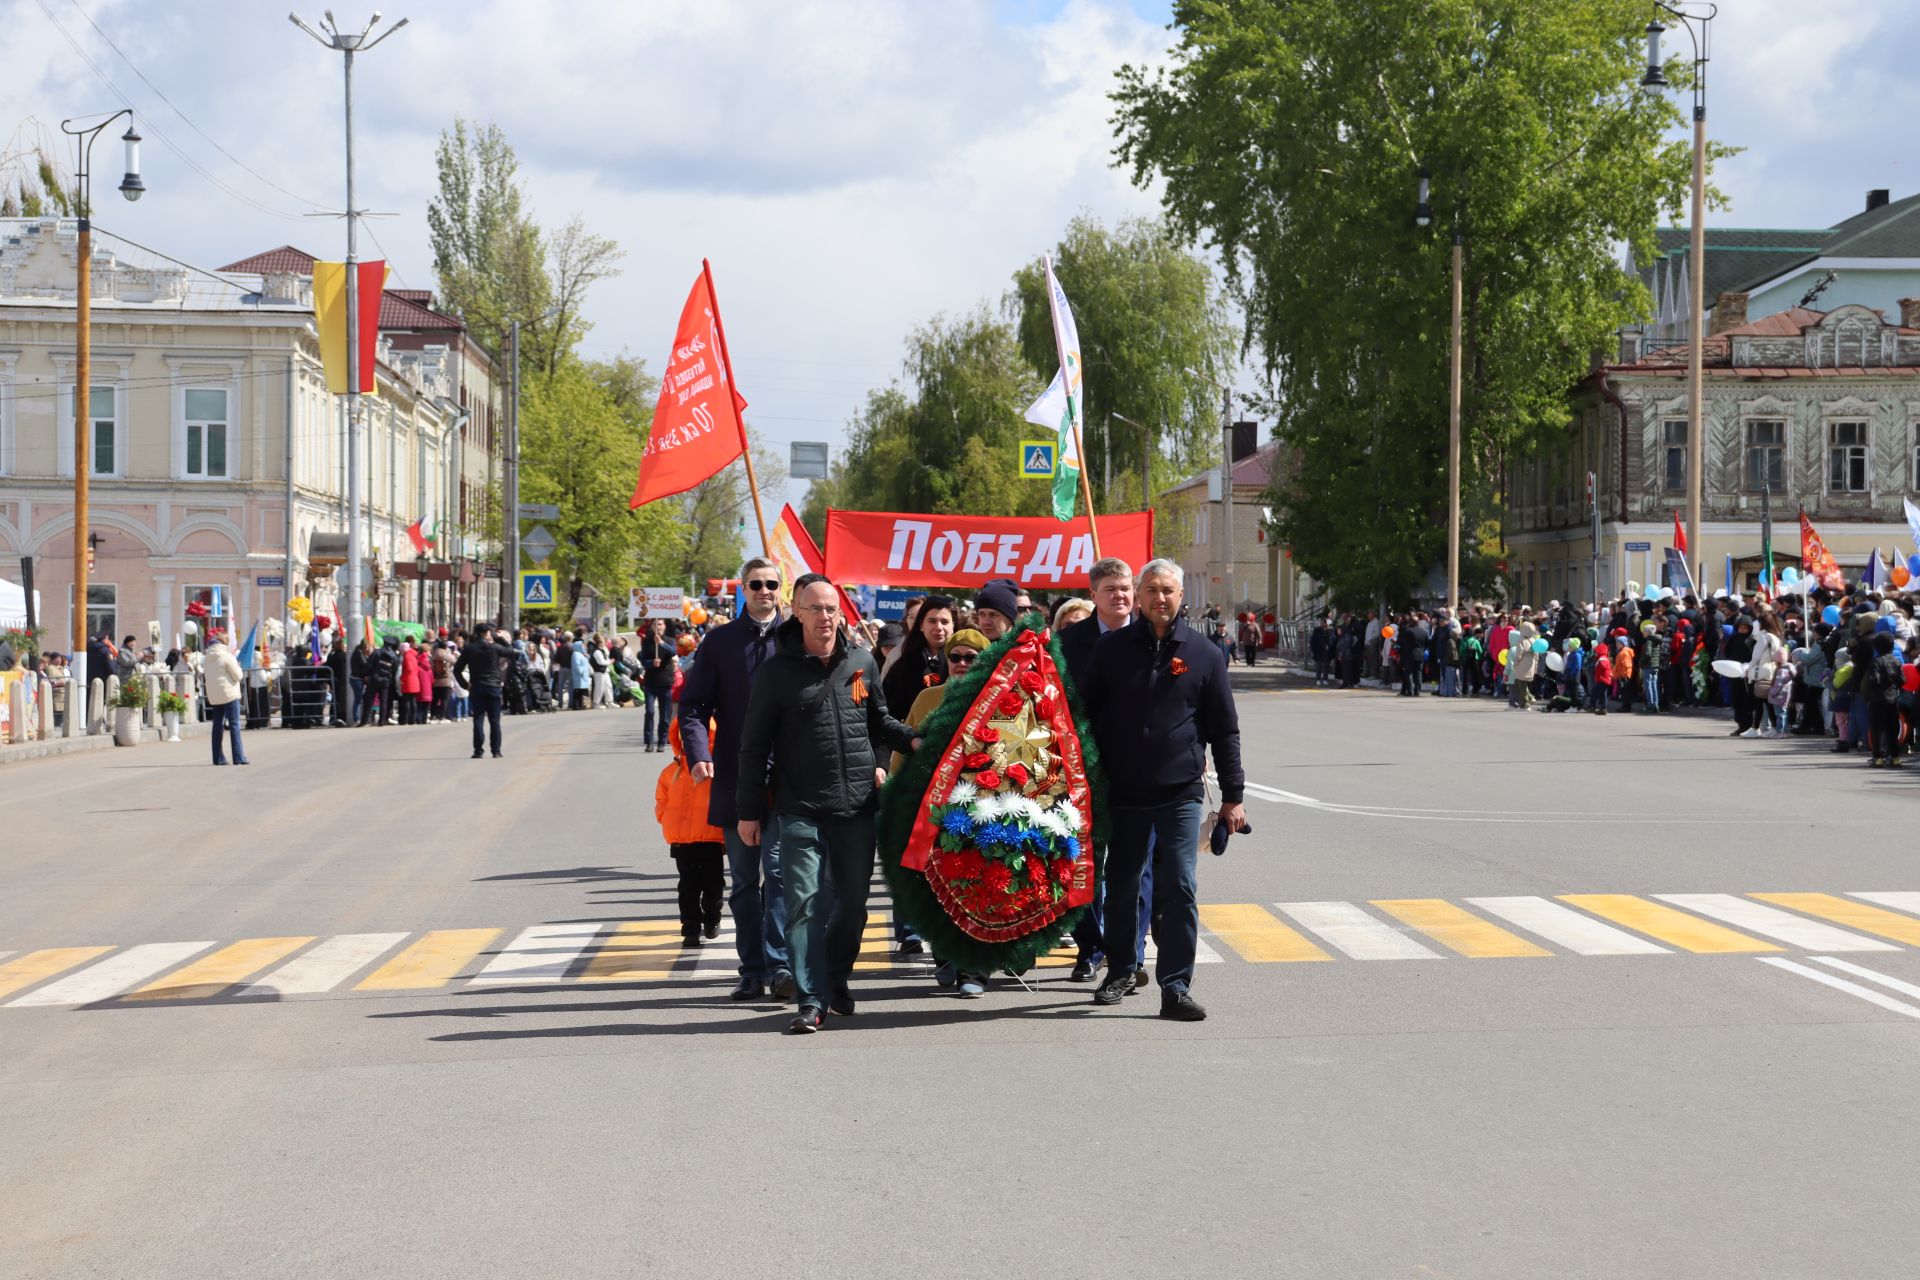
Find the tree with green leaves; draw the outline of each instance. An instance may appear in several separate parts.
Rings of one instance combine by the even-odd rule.
[[[1098,511],[1135,510],[1152,504],[1153,486],[1165,487],[1218,458],[1220,401],[1205,378],[1227,380],[1232,368],[1236,336],[1210,267],[1160,221],[1130,218],[1111,230],[1085,215],[1073,220],[1053,254],[1055,273],[1073,308],[1086,372],[1086,407],[1082,441],[1087,474]],[[1042,261],[1037,260],[1017,270],[1007,304],[1016,321],[1023,355],[1044,380],[1059,368]],[[1152,482],[1142,490],[1142,466],[1148,458],[1158,462]]]
[[[1643,93],[1645,0],[1178,0],[1173,16],[1181,37],[1168,70],[1123,69],[1115,99],[1119,157],[1143,184],[1164,180],[1164,207],[1177,232],[1217,250],[1274,394],[1271,405],[1287,454],[1273,494],[1279,533],[1300,565],[1342,602],[1406,597],[1445,554],[1450,235],[1457,226],[1466,246],[1464,511],[1469,529],[1497,516],[1507,462],[1536,448],[1554,447],[1570,419],[1567,393],[1622,325],[1646,314],[1646,291],[1617,264],[1617,244],[1650,257],[1657,218],[1675,213],[1689,176],[1687,144],[1666,138],[1679,116],[1669,98]],[[1464,546],[1465,579],[1490,586],[1493,546]],[[1432,171],[1432,229],[1413,226],[1417,171]]]

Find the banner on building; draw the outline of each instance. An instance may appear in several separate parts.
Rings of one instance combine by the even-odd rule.
[[[828,510],[825,571],[837,581],[856,581],[900,586],[977,586],[996,578],[1010,578],[1032,590],[1085,589],[1095,558],[1091,533],[1084,516],[1065,526],[1054,519],[863,512]],[[1100,516],[1101,552],[1125,560],[1136,572],[1152,557],[1154,512],[1148,511]]]
[[[345,394],[348,390],[348,315],[346,303],[347,263],[315,261],[313,271],[313,299],[318,337],[329,394]],[[388,272],[384,260],[358,262],[357,302],[360,315],[358,331],[359,345],[358,375],[362,394],[376,391],[375,370],[381,301]]]

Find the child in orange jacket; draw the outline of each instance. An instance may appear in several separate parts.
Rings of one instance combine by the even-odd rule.
[[[695,779],[686,759],[676,716],[670,723],[669,738],[674,760],[662,770],[656,785],[656,815],[678,869],[678,905],[684,947],[697,947],[718,935],[724,891],[724,834],[707,820],[711,779]]]

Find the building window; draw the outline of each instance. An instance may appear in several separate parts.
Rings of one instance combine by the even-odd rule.
[[[1689,423],[1687,419],[1666,419],[1662,424],[1661,466],[1664,491],[1670,493],[1684,492],[1686,488],[1686,460]]]
[[[184,392],[185,474],[190,477],[225,478],[229,475],[228,462],[229,425],[228,414],[228,393],[223,389],[189,389]]]
[[[1784,461],[1785,421],[1770,419],[1766,420],[1752,420],[1746,423],[1745,488],[1753,492],[1770,491],[1775,494],[1784,494]]]
[[[89,582],[87,586],[86,635],[92,637],[105,633],[110,634],[117,644],[120,637],[117,619],[117,585]],[[94,673],[104,678],[104,673]]]
[[[1915,441],[1913,453],[1913,471],[1911,488],[1920,492],[1920,423],[1916,423],[1914,429]]]
[[[118,474],[119,451],[118,446],[117,399],[114,386],[93,385],[90,391],[89,402],[90,438],[92,453],[92,474],[98,476],[113,476]]]
[[[1868,491],[1868,423],[1856,420],[1829,423],[1829,451],[1828,490],[1833,493],[1862,493]]]

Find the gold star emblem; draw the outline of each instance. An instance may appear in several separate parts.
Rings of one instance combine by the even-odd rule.
[[[987,723],[1000,734],[999,741],[993,745],[991,751],[996,767],[1003,769],[1014,763],[1026,764],[1035,785],[1046,778],[1050,770],[1052,731],[1036,716],[1033,701],[1025,700],[1020,711],[1010,718],[990,719]]]

